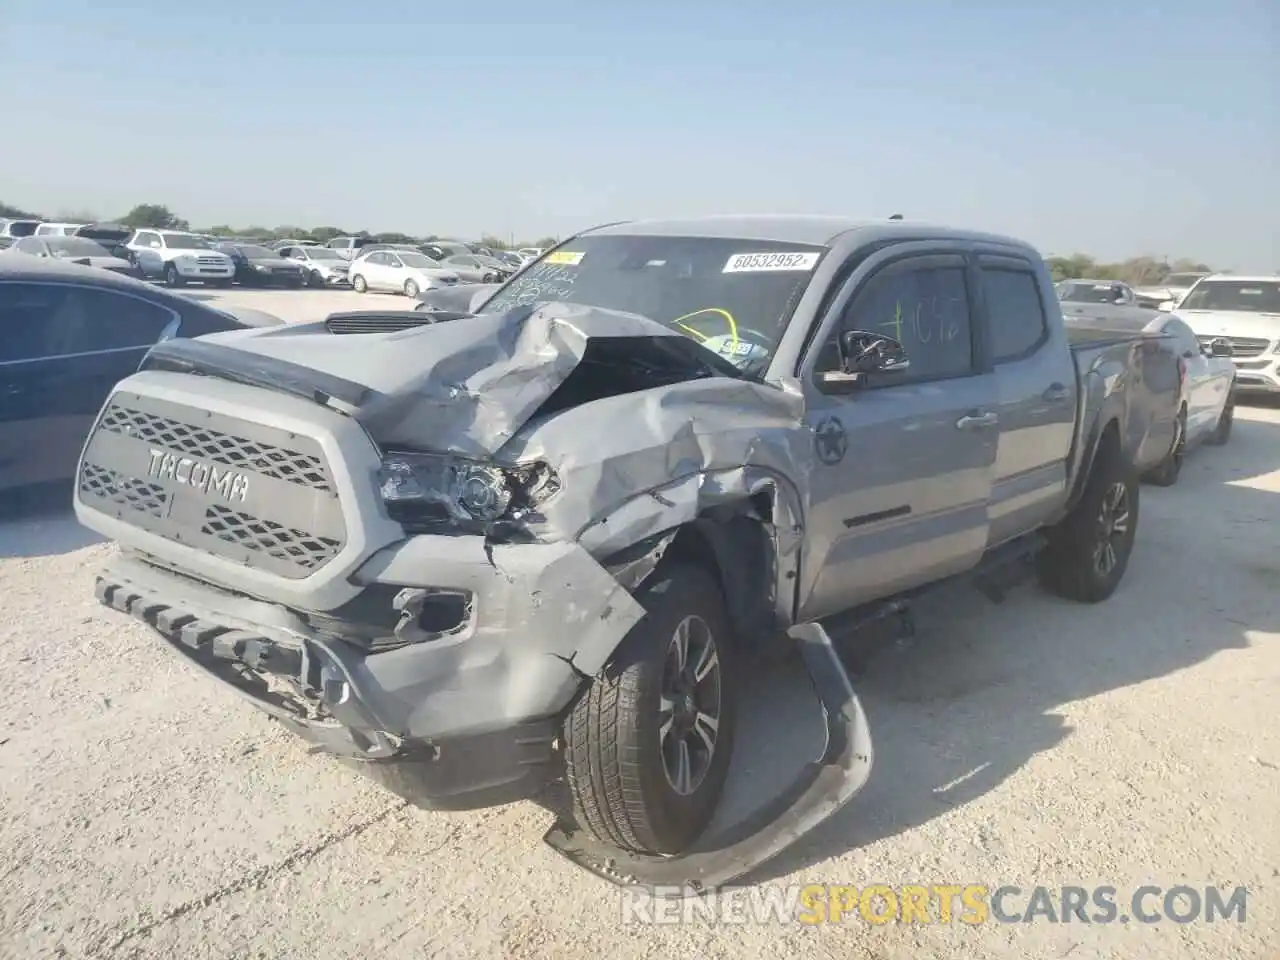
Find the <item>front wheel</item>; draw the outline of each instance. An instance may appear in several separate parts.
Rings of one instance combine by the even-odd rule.
[[[166,265],[163,275],[165,284],[170,287],[179,287],[183,285],[184,281],[174,264],[171,263]]]
[[[415,281],[411,279],[405,281],[403,291],[406,297],[417,299],[419,292],[419,288]]]
[[[352,279],[352,286],[354,291],[362,294],[367,292],[368,288],[365,279],[362,275],[356,274]]]
[[[1069,515],[1048,533],[1048,543],[1037,559],[1040,582],[1045,588],[1062,597],[1094,604],[1110,597],[1122,579],[1132,551],[1138,522],[1140,485],[1132,468],[1116,444],[1098,452],[1081,498]]]
[[[678,854],[695,842],[713,818],[727,779],[735,729],[736,678],[728,622],[717,579],[700,566],[672,563],[636,595],[647,614],[625,637],[612,662],[594,678],[565,721],[564,738],[567,779],[577,823],[602,843],[645,854]]]

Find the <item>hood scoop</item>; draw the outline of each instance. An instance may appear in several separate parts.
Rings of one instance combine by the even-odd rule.
[[[465,314],[408,310],[410,311],[351,311],[330,314],[323,323],[327,332],[334,335],[370,334],[396,332],[469,316]]]

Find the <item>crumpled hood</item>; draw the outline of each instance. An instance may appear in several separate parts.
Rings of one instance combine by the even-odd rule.
[[[329,334],[320,323],[222,333],[203,337],[201,341],[313,371],[369,388],[354,414],[382,447],[451,452],[465,457],[486,458],[498,451],[574,371],[592,344],[658,355],[658,366],[670,367],[668,382],[709,374],[715,358],[687,337],[643,316],[577,304],[554,303],[438,323],[403,331],[342,336]],[[168,344],[163,353],[183,352],[183,344]],[[260,364],[259,376],[271,377],[271,364]]]

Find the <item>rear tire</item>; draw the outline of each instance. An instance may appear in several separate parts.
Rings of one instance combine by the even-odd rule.
[[[1206,440],[1209,445],[1222,446],[1227,444],[1231,435],[1234,417],[1234,404],[1233,400],[1228,400],[1213,431]]]
[[[1146,475],[1145,479],[1156,486],[1167,487],[1173,486],[1178,481],[1186,452],[1187,414],[1185,406],[1179,412],[1176,424],[1175,440],[1169,452],[1164,459]]]
[[[658,572],[636,596],[647,612],[622,641],[612,661],[597,675],[572,709],[564,724],[566,777],[577,823],[602,843],[639,853],[672,854],[685,850],[698,839],[715,814],[727,777],[733,747],[737,682],[728,622],[718,582],[705,568],[687,563],[673,563]],[[683,673],[678,669],[681,634],[685,653]]]
[[[362,275],[357,274],[351,279],[353,290],[356,292],[361,294],[366,293],[368,289],[366,281]]]
[[[1131,554],[1138,522],[1140,485],[1132,467],[1126,460],[1117,443],[1111,443],[1098,452],[1080,500],[1068,516],[1048,532],[1049,543],[1037,558],[1039,579],[1044,588],[1062,597],[1080,602],[1095,603],[1110,598],[1122,579]]]
[[[413,299],[417,299],[419,292],[419,288],[415,281],[411,279],[405,282],[403,291],[406,297]]]

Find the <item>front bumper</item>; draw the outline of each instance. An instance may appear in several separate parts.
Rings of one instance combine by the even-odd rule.
[[[512,721],[492,729],[427,737],[402,737],[384,729],[382,715],[395,712],[395,692],[380,685],[377,665],[339,641],[322,639],[287,621],[296,615],[277,607],[261,618],[275,623],[251,623],[215,610],[232,598],[124,556],[112,562],[98,577],[95,590],[100,603],[148,623],[173,651],[227,685],[316,748],[350,764],[398,794],[422,806],[441,809],[465,809],[508,802],[535,794],[555,772],[554,740],[560,728],[555,716]],[[253,603],[239,597],[241,607]]]
[[[1233,392],[1237,394],[1280,394],[1280,356],[1269,354],[1260,357],[1236,360],[1236,372]]]
[[[447,548],[466,539],[418,536],[376,554],[366,590],[338,610],[317,614],[259,600],[192,579],[130,553],[113,558],[99,575],[95,590],[100,602],[150,625],[172,648],[323,751],[350,762],[397,793],[423,806],[457,808],[493,805],[533,794],[552,772],[559,721],[589,672],[574,665],[604,658],[642,613],[635,601],[579,548],[562,545],[507,546],[501,572],[485,559]],[[540,602],[541,592],[566,588],[569,582],[600,605],[588,623],[568,624],[561,605]],[[453,623],[419,596],[423,591],[398,585],[405,580],[445,582],[428,596],[447,589],[468,599]]]
[[[210,265],[188,264],[175,261],[171,261],[180,277],[191,280],[210,279],[233,279],[235,275],[235,266],[216,266]]]

